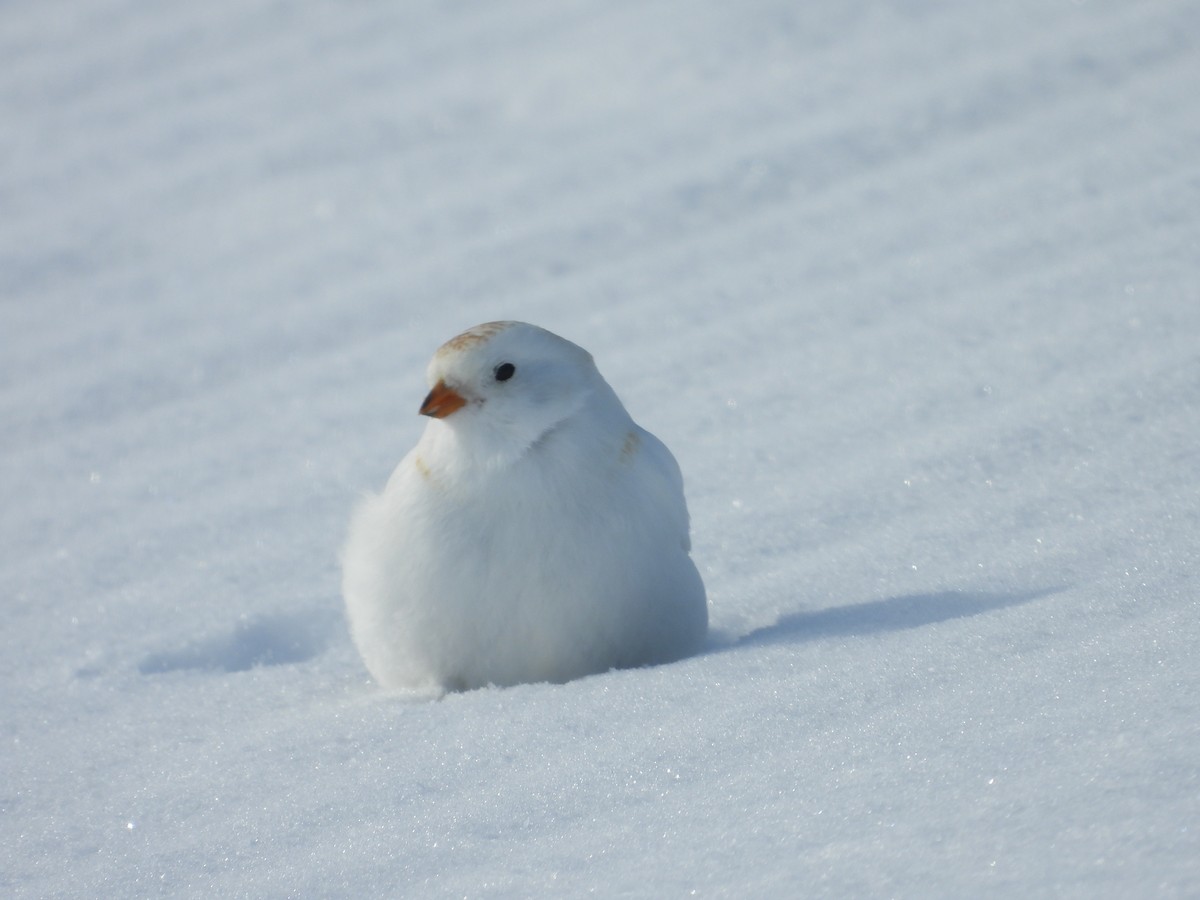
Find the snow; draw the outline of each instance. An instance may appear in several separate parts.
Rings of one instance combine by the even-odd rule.
[[[1191,2],[842,3],[268,3],[146,4],[68,0],[0,10],[0,593],[6,610],[0,659],[0,887],[7,896],[683,896],[1187,896],[1200,885],[1200,624],[1195,613],[1200,526],[1200,56],[1200,13]],[[373,687],[349,641],[340,606],[337,552],[357,497],[378,487],[419,433],[424,364],[438,344],[469,325],[501,317],[536,322],[586,346],[636,419],[672,447],[687,480],[695,556],[710,592],[713,633],[707,652],[674,665],[418,702]]]

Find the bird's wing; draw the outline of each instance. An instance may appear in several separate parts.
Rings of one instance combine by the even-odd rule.
[[[665,444],[652,434],[639,426],[635,426],[639,437],[638,458],[644,492],[653,500],[656,509],[660,510],[666,526],[676,530],[684,550],[691,552],[689,516],[684,495],[682,473],[676,460]]]

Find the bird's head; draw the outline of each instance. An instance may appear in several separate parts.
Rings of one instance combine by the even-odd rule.
[[[519,322],[504,321],[481,324],[451,339],[437,350],[426,372],[430,390],[419,410],[453,431],[458,440],[489,456],[507,457],[525,450],[582,409],[600,391],[610,394],[588,351],[542,328]]]

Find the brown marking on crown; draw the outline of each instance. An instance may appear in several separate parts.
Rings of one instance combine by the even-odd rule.
[[[485,343],[497,334],[510,327],[513,323],[509,321],[497,321],[478,325],[460,334],[443,344],[437,351],[436,355],[441,356],[451,353],[460,352],[475,345]]]

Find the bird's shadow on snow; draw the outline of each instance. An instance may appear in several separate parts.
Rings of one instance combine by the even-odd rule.
[[[243,619],[228,632],[189,642],[177,649],[162,651],[148,655],[138,665],[139,672],[146,675],[160,674],[183,670],[201,670],[232,673],[243,672],[256,667],[301,663],[313,658],[325,649],[336,626],[338,615],[330,610],[309,611],[256,616]]]
[[[917,628],[949,620],[965,618],[996,610],[1024,604],[1061,591],[1063,586],[1011,594],[953,591],[911,595],[786,615],[771,625],[759,628],[740,636],[725,637],[715,633],[708,652],[717,652],[738,648],[813,641],[831,637],[862,636]]]

